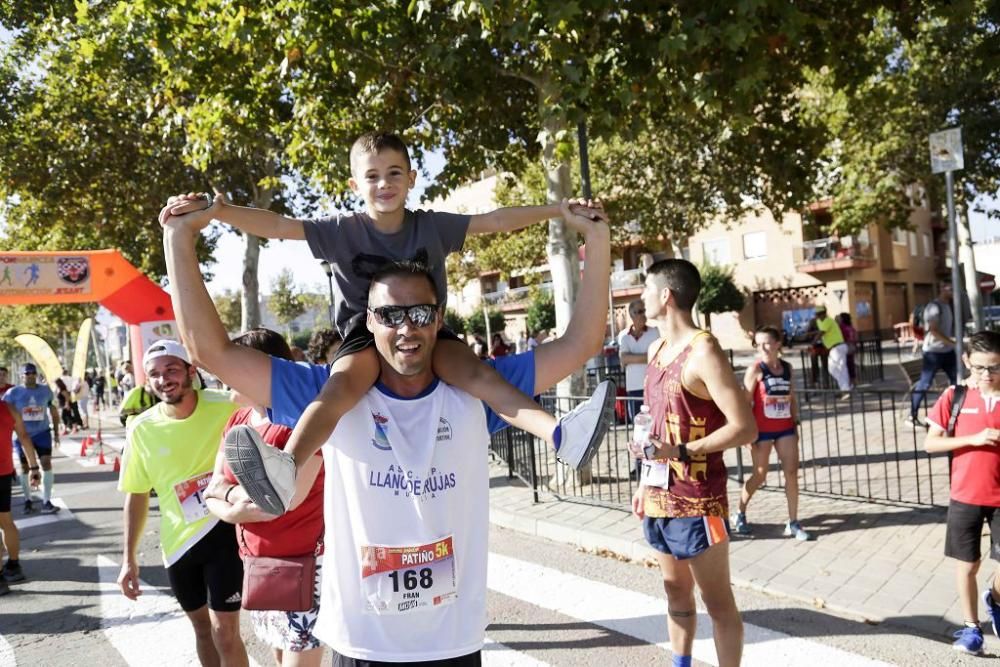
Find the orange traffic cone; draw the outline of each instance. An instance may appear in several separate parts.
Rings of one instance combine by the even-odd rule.
[[[106,464],[105,455],[104,457],[103,447],[100,447],[99,450],[98,464],[100,465],[104,465]]]
[[[87,455],[87,447],[88,443],[86,437],[81,443],[80,456],[83,457]]]
[[[113,465],[113,472],[120,472],[120,457],[116,455]]]

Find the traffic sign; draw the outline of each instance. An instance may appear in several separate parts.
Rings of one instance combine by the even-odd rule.
[[[929,142],[932,173],[941,173],[962,170],[964,166],[964,159],[961,135],[961,127],[946,130],[929,135]]]

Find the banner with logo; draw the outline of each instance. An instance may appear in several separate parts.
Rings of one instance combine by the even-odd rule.
[[[0,255],[0,294],[13,296],[48,295],[89,295],[92,291],[90,261],[88,257],[77,254],[56,255],[37,256]]]

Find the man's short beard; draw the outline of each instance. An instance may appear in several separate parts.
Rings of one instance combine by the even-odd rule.
[[[189,392],[193,385],[193,380],[191,376],[185,376],[184,381],[180,384],[181,390],[174,398],[169,398],[159,394],[157,394],[161,401],[169,405],[173,405],[182,401]]]

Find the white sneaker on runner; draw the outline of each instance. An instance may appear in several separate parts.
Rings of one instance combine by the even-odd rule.
[[[560,444],[556,451],[557,459],[575,469],[579,469],[588,464],[595,454],[614,418],[615,384],[612,380],[606,380],[600,383],[590,398],[559,419],[559,426],[561,430]]]
[[[292,455],[263,442],[256,430],[246,425],[238,425],[231,429],[225,438],[225,452],[226,460],[238,481],[252,501],[267,513],[280,516],[287,510],[295,491],[296,465]]]

